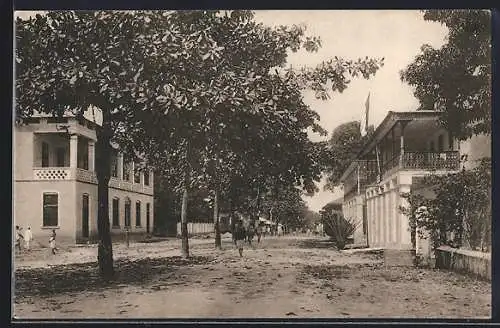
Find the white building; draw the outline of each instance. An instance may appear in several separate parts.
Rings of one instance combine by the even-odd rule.
[[[97,181],[95,173],[95,147],[96,137],[94,120],[84,119],[79,120],[70,114],[62,118],[55,118],[44,115],[36,115],[27,121],[27,125],[15,126],[13,135],[14,224],[25,228],[29,225],[36,239],[42,240],[43,236],[48,236],[52,229],[56,230],[58,240],[76,243],[97,240]],[[122,154],[116,151],[112,156],[112,176],[109,183],[109,211],[111,234],[123,234],[126,227],[133,233],[151,233],[153,228],[153,170],[134,170],[134,163],[124,163]]]
[[[354,243],[364,243],[371,247],[378,247],[400,249],[413,249],[408,218],[400,212],[399,208],[406,205],[406,200],[400,195],[416,189],[421,178],[430,174],[444,174],[458,171],[463,167],[467,168],[473,166],[480,158],[491,156],[491,136],[479,135],[465,141],[460,142],[438,123],[439,113],[432,111],[416,111],[412,112],[390,112],[376,129],[373,136],[361,150],[341,178],[344,187],[343,212],[345,217],[362,221],[354,236]]]

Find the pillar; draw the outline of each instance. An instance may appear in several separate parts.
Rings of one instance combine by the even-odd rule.
[[[144,180],[145,182],[144,174],[144,170],[141,170],[140,173],[140,183],[143,187],[144,185]]]
[[[123,180],[123,171],[124,167],[123,154],[121,153],[119,153],[117,157],[117,173],[118,179]]]
[[[134,163],[133,160],[130,164],[130,173],[129,178],[130,176],[131,183],[135,183],[135,170]]]
[[[397,243],[398,242],[397,237],[397,227],[399,208],[397,194],[397,193],[396,189],[392,189],[391,192],[392,213],[392,232],[391,230],[392,235],[392,239],[393,243]],[[393,188],[395,187],[394,185]]]
[[[91,140],[89,140],[88,145],[88,170],[91,171],[95,171],[95,141]]]
[[[74,134],[70,136],[70,168],[77,168],[78,152],[78,136]]]
[[[405,214],[401,213],[399,214],[400,220],[400,245],[402,249],[411,249],[412,247],[411,238],[411,234],[409,222],[409,218]],[[406,185],[402,185],[399,189],[400,194],[402,193],[406,193],[410,192],[410,186]],[[404,207],[409,207],[408,201],[404,198],[400,197],[400,205]]]
[[[400,141],[400,154],[399,163],[400,167],[403,167],[404,161],[404,148],[405,150],[404,141],[404,132],[405,128],[408,123],[409,122],[404,121],[400,121],[401,130]]]

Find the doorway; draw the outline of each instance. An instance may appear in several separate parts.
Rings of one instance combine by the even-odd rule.
[[[82,199],[82,237],[87,238],[89,237],[89,195],[87,194],[83,194]]]

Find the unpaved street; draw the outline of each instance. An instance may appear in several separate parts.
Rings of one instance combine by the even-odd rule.
[[[51,259],[43,251],[17,259],[14,313],[17,318],[145,318],[206,317],[349,317],[490,318],[491,284],[449,272],[408,268],[384,268],[380,254],[361,252],[335,251],[325,240],[301,237],[265,238],[255,249],[245,248],[244,257],[240,258],[228,239],[224,239],[222,251],[213,250],[213,239],[193,239],[190,243],[192,258],[187,260],[180,259],[180,240],[172,240],[148,244],[132,244],[128,250],[122,245],[115,245],[117,281],[105,287],[96,274],[96,247],[73,248]]]

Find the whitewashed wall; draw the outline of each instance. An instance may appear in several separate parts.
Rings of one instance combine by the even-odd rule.
[[[212,223],[189,223],[187,224],[188,234],[199,234],[210,233],[214,232],[214,224]],[[177,224],[177,235],[181,235],[181,224],[179,221]]]

